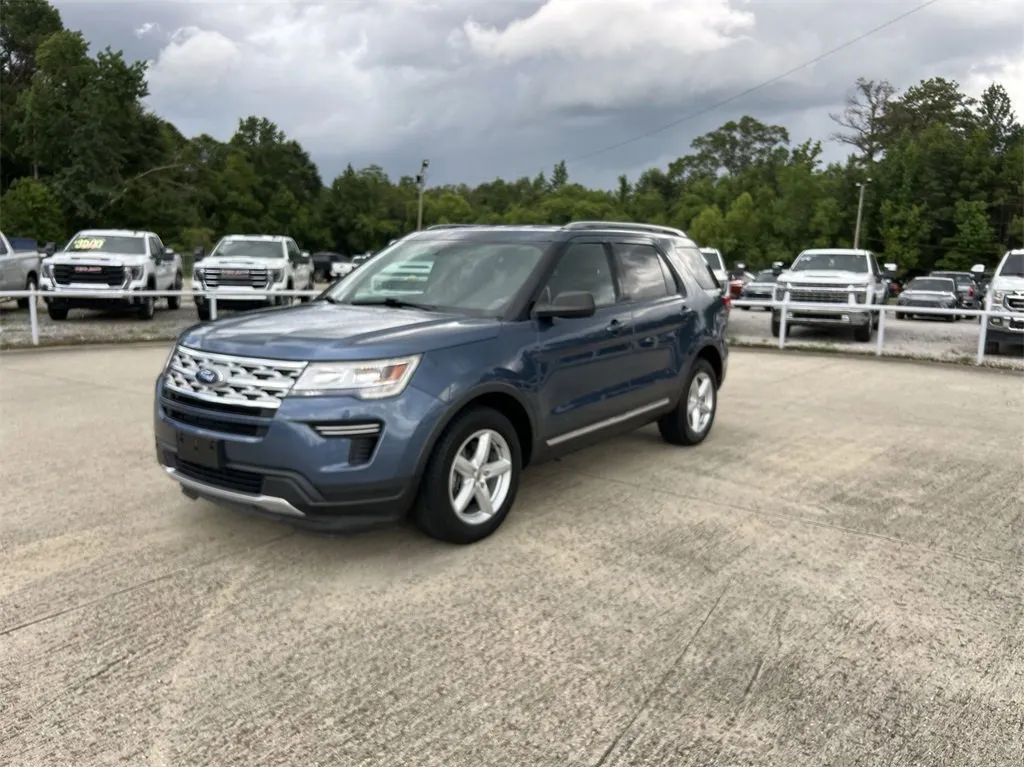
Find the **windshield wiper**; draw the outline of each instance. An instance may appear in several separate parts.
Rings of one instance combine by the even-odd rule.
[[[358,306],[383,306],[391,308],[409,308],[418,309],[426,311],[433,311],[437,308],[430,305],[413,302],[391,297],[387,297],[380,299],[368,299],[351,301],[349,305]]]

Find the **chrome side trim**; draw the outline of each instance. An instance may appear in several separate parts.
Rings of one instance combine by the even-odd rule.
[[[613,417],[546,440],[546,445],[551,447],[624,422],[645,414],[659,409],[672,403],[668,397],[655,402]]]
[[[185,476],[172,467],[163,466],[165,472],[183,487],[201,495],[245,506],[255,507],[267,512],[279,515],[302,518],[307,516],[284,499],[274,496],[246,494],[205,484]]]

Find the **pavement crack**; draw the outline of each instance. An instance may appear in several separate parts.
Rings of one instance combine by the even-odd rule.
[[[197,570],[241,554],[269,546],[294,535],[294,529],[257,544],[235,549],[200,563],[187,565],[136,584],[113,591],[79,604],[35,618],[31,620],[9,627],[0,630],[0,637],[4,637],[19,631],[98,604],[110,599],[142,589],[159,582],[172,578],[185,572]]]
[[[751,677],[743,693],[742,699],[745,701],[750,694],[759,678],[764,662],[763,656],[759,657],[754,669]]]
[[[732,584],[733,579],[731,578],[727,582],[690,638],[660,678],[643,699],[637,710],[605,750],[593,767],[603,767],[623,739],[631,730],[642,714],[649,709],[655,695],[662,690],[701,634],[722,602]]]

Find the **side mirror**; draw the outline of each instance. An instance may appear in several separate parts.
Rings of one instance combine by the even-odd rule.
[[[736,270],[741,271],[746,269],[746,265],[742,262],[738,262],[735,266]]]
[[[540,319],[567,318],[583,318],[593,316],[597,310],[592,293],[580,291],[568,291],[558,294],[551,303],[539,304],[534,308],[533,315]]]
[[[982,264],[976,264],[970,268],[970,272],[976,274],[983,274],[985,270],[985,266]]]
[[[205,248],[201,245],[195,247],[194,254],[194,260],[200,260],[205,257]]]
[[[45,257],[53,256],[56,251],[56,246],[54,242],[49,242],[45,244],[43,251]]]
[[[898,271],[898,266],[894,263],[886,263],[882,265],[884,269],[889,272],[894,272]]]

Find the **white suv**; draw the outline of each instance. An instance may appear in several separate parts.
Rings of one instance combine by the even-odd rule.
[[[221,239],[210,254],[195,264],[193,274],[193,289],[196,293],[195,300],[199,319],[205,321],[211,317],[210,298],[215,297],[219,306],[238,308],[287,305],[294,302],[292,297],[272,295],[282,291],[315,290],[313,263],[309,253],[301,250],[292,238],[284,236],[260,235],[230,235]]]
[[[986,354],[998,353],[1000,344],[1020,347],[1024,347],[1024,249],[1010,250],[1003,257],[988,287],[986,302],[986,309],[1013,313],[1012,317],[989,317],[986,330]]]
[[[40,285],[50,318],[56,321],[65,320],[70,309],[134,309],[142,319],[153,319],[156,300],[154,296],[120,297],[112,294],[124,291],[182,290],[182,259],[154,233],[149,231],[91,229],[78,232],[60,252],[53,253],[50,247],[42,263]],[[168,309],[175,310],[180,307],[180,296],[168,296]]]

